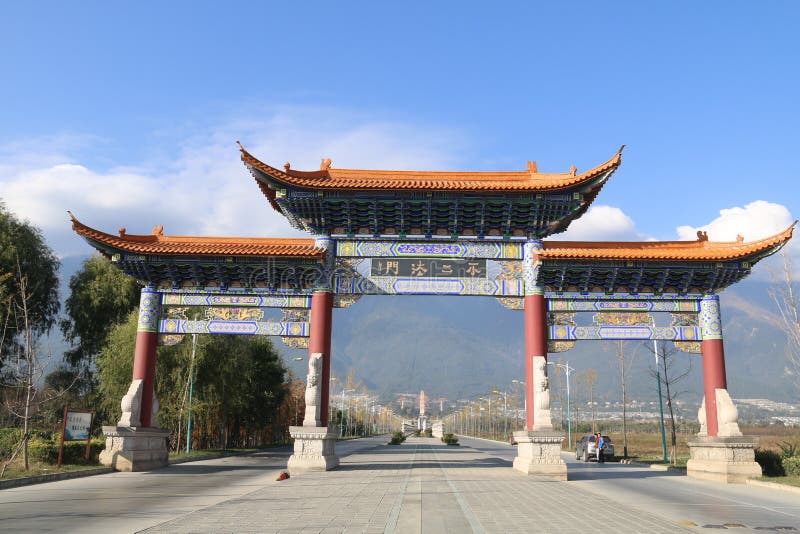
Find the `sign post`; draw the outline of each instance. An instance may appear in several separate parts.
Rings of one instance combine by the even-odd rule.
[[[61,467],[63,459],[63,447],[65,441],[79,441],[86,440],[85,456],[84,460],[88,462],[90,451],[91,436],[90,433],[94,411],[83,411],[71,410],[65,405],[62,425],[62,429],[57,468]]]

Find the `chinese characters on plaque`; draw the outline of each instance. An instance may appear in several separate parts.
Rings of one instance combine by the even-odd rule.
[[[380,258],[371,260],[371,276],[387,276],[405,278],[485,278],[487,273],[487,265],[486,260],[464,259],[418,258]]]

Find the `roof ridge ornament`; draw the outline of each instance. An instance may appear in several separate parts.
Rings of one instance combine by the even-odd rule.
[[[538,173],[538,168],[537,163],[534,159],[534,161],[528,160],[527,163],[527,170],[531,173],[533,174]]]
[[[320,169],[322,171],[326,171],[330,169],[332,164],[332,162],[331,158],[324,158],[321,160]]]
[[[698,230],[697,233],[698,241],[701,242],[705,242],[709,240],[708,234],[707,231]]]
[[[571,165],[569,170],[569,174],[572,176],[576,176],[577,174],[577,168],[575,165]]]
[[[163,225],[155,225],[152,230],[152,235],[155,236],[163,236]]]

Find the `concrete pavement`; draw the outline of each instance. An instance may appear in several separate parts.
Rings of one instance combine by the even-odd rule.
[[[680,524],[673,518],[630,505],[577,484],[540,481],[511,470],[508,460],[472,447],[447,447],[436,439],[410,438],[401,446],[385,446],[386,436],[337,443],[337,451],[342,457],[341,467],[327,473],[310,473],[279,482],[274,480],[288,458],[288,450],[183,464],[147,473],[120,473],[0,491],[0,530],[20,532],[56,530],[62,532],[339,532],[437,533],[442,532],[591,532],[595,531],[664,533],[701,530]]]

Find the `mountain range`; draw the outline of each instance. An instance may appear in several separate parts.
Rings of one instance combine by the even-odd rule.
[[[332,375],[343,379],[350,372],[386,402],[399,394],[425,392],[430,398],[463,399],[484,395],[493,390],[512,392],[517,385],[512,380],[524,381],[524,359],[523,312],[505,309],[492,297],[365,296],[350,307],[333,310]],[[786,337],[778,327],[773,304],[768,294],[769,284],[755,279],[747,279],[720,294],[729,392],[735,398],[768,398],[775,401],[798,402],[800,395],[786,358]],[[581,377],[590,368],[596,371],[595,400],[620,401],[620,372],[614,342],[579,342],[568,352],[549,355],[549,361],[567,363],[577,371],[570,377],[573,399],[588,398],[588,389]],[[655,380],[650,371],[653,366],[653,355],[643,343],[625,342],[624,347],[626,362],[626,383],[629,397],[648,401],[656,398]],[[686,402],[699,403],[702,395],[701,355],[677,352],[674,371],[691,368],[686,378],[675,386]],[[276,339],[275,344],[290,369],[299,377],[305,377],[305,350],[289,349]],[[80,268],[85,256],[63,258],[61,269],[62,294],[67,293],[70,276]],[[48,341],[53,354],[62,353],[67,344],[53,331]],[[564,387],[564,374],[552,367],[550,373],[554,388]]]

